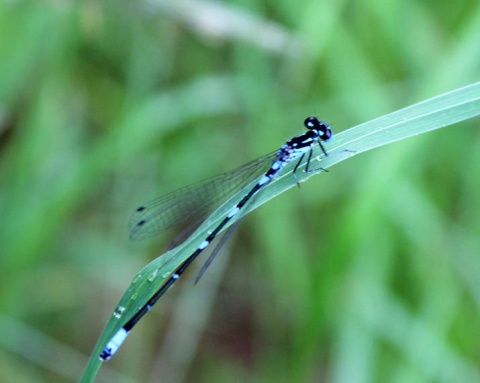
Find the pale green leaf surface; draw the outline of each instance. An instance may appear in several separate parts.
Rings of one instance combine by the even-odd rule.
[[[316,148],[314,153],[318,162],[316,166],[326,169],[346,159],[366,151],[403,139],[457,123],[480,115],[480,82],[471,85],[446,93],[357,126],[336,135],[325,146],[330,155],[326,159],[321,153],[320,149]],[[162,255],[143,268],[136,276],[117,305],[124,307],[121,318],[111,317],[95,347],[81,382],[91,382],[101,365],[98,355],[114,333],[124,325],[164,282],[192,253],[205,238],[209,230],[213,230],[225,216],[228,211],[235,205],[256,182],[256,179],[222,205],[180,246]],[[270,199],[296,185],[295,178],[291,175],[295,162],[287,166],[282,175],[265,187],[246,209],[250,211],[261,205]],[[297,172],[301,182],[312,176],[301,172]],[[311,168],[315,168],[315,160]]]

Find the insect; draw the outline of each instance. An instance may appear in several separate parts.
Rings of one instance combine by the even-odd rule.
[[[195,259],[205,250],[228,223],[235,217],[241,215],[246,204],[261,190],[280,174],[283,168],[292,161],[297,161],[293,171],[293,175],[298,184],[296,172],[306,157],[304,172],[310,173],[319,171],[323,168],[310,169],[310,165],[314,146],[318,145],[325,156],[329,156],[322,143],[332,139],[333,133],[328,124],[319,120],[315,117],[308,117],[304,122],[307,131],[292,138],[286,142],[275,152],[245,165],[234,171],[209,180],[193,187],[187,187],[143,206],[137,208],[130,221],[131,238],[136,239],[144,238],[178,224],[177,220],[184,219],[176,217],[173,213],[194,214],[197,206],[206,205],[202,202],[197,202],[208,190],[210,195],[212,190],[220,189],[216,184],[221,185],[225,182],[230,182],[235,185],[245,181],[245,174],[255,175],[256,170],[266,164],[270,164],[268,169],[259,176],[257,182],[252,188],[239,202],[234,205],[223,219],[198,246],[196,250],[178,267],[139,311],[119,330],[115,333],[101,353],[99,357],[102,361],[107,361],[114,355],[135,325],[153,306],[158,300],[180,277]],[[201,270],[197,279],[201,276],[211,262],[218,251],[215,249]],[[189,202],[196,196],[197,201],[193,203]],[[242,180],[235,183],[238,178]]]

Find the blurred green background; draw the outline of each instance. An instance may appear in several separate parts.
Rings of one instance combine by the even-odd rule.
[[[476,1],[257,1],[235,2],[193,1],[2,1],[0,7],[0,382],[73,382],[79,379],[96,340],[131,279],[146,264],[163,253],[174,232],[140,242],[129,242],[126,223],[135,206],[177,188],[228,170],[278,148],[286,139],[303,131],[303,119],[311,114],[328,121],[336,132],[463,85],[480,80],[480,4]],[[476,119],[360,155],[269,202],[247,217],[200,283],[193,287],[194,269],[183,278],[136,327],[116,356],[101,369],[96,381],[100,382],[480,382],[480,171],[480,136]]]

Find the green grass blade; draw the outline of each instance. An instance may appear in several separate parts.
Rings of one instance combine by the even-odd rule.
[[[447,126],[480,115],[480,83],[476,83],[427,100],[352,128],[337,135],[325,146],[330,155],[326,158],[322,156],[319,148],[315,149],[316,160],[321,161],[316,165],[326,169],[357,154],[406,138]],[[215,228],[232,206],[241,199],[256,181],[253,181],[221,206],[179,247],[154,260],[139,272],[117,305],[124,308],[119,318],[112,315],[94,349],[81,382],[89,382],[93,380],[101,365],[98,355],[114,333],[125,324],[162,284],[179,265],[194,251],[207,235],[208,231]],[[294,177],[290,174],[296,164],[292,163],[285,170],[280,177],[268,185],[247,208],[249,212],[279,194],[296,185]],[[301,182],[312,176],[297,172]]]

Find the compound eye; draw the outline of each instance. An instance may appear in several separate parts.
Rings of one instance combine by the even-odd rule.
[[[319,120],[315,117],[308,117],[304,122],[305,127],[310,130],[314,129],[318,129],[320,126],[321,125]]]
[[[333,133],[328,124],[324,122],[319,120],[315,117],[308,117],[304,122],[304,124],[307,129],[316,131],[321,140],[326,141],[328,141],[333,135]]]
[[[320,129],[320,131],[322,131],[321,139],[324,141],[329,141],[333,136],[333,132],[329,127],[328,125],[324,124],[323,125],[323,129]]]

